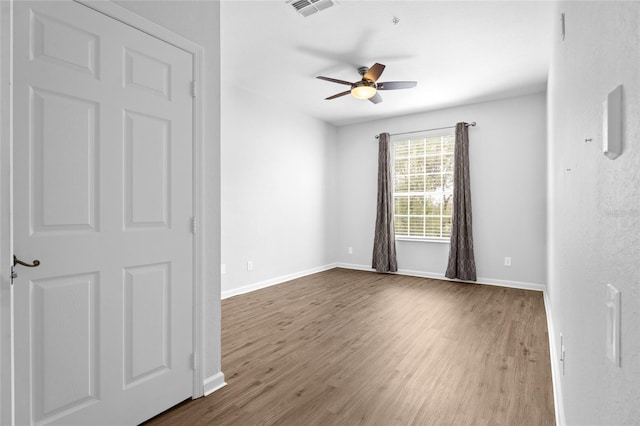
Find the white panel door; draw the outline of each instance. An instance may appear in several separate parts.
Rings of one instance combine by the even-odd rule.
[[[192,56],[186,52],[74,2],[14,2],[14,219],[15,253],[22,261],[41,260],[37,268],[16,267],[18,278],[14,281],[16,414],[17,424],[136,424],[193,395],[192,348],[193,237],[191,228],[192,206]]]

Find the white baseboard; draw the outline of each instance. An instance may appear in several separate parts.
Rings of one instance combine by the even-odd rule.
[[[552,315],[551,305],[547,290],[544,293],[544,302],[546,314],[549,342],[549,346],[551,367],[553,387],[554,397],[554,402],[556,422],[556,426],[563,426],[566,424],[564,407],[562,395],[562,385],[561,381],[562,373],[562,367],[558,356],[559,352],[556,345],[555,330]]]
[[[472,281],[452,280],[446,277],[441,273],[426,272],[400,269],[394,274],[444,280],[449,281],[458,281],[476,284],[492,285],[497,286],[521,289],[539,291],[545,291],[546,287],[544,284],[494,279],[482,277],[478,277],[477,281]],[[375,270],[369,266],[345,263],[338,263],[334,265],[341,268],[368,271],[375,272]]]
[[[281,276],[267,280],[252,284],[233,289],[222,291],[221,295],[221,299],[225,299],[234,296],[247,293],[264,288],[283,283],[288,281],[324,271],[335,268],[337,264],[328,264],[322,266]]]
[[[204,387],[204,395],[205,397],[227,385],[224,379],[224,375],[221,371],[215,374],[215,375],[205,378],[203,383]]]

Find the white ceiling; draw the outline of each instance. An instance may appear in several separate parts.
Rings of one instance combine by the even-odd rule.
[[[545,89],[551,49],[551,36],[555,18],[553,1],[375,1],[341,0],[334,6],[305,18],[283,0],[239,1],[221,2],[221,63],[223,84],[233,84],[332,124],[340,125],[541,91]],[[380,92],[385,101],[377,104],[347,96],[328,101],[323,98],[350,89],[343,85],[315,79],[319,75],[350,81],[359,81],[358,66],[371,66],[375,61],[387,66],[379,81],[414,80],[419,84],[413,89]],[[400,19],[394,26],[393,17]]]

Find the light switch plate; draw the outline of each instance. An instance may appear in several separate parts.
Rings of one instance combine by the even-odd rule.
[[[620,357],[620,321],[621,299],[620,291],[616,289],[613,285],[607,283],[606,290],[606,337],[607,339],[606,344],[607,356],[618,368],[621,364]]]
[[[616,159],[622,152],[622,86],[620,85],[607,95],[603,105],[603,153],[610,159]]]

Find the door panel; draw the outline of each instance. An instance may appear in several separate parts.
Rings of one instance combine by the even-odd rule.
[[[16,421],[20,424],[136,424],[191,396],[193,379],[191,361],[192,344],[193,238],[190,225],[192,214],[192,55],[75,2],[16,2],[14,9],[14,251],[21,259],[42,261],[38,268],[18,268],[18,278],[14,281],[16,376]]]
[[[98,396],[99,378],[97,344],[98,339],[97,312],[98,278],[97,274],[85,274],[73,276],[58,277],[32,281],[32,315],[33,329],[41,331],[34,336],[34,381],[44,385],[35,388],[34,403],[36,418],[46,418],[61,412],[74,409],[96,401]],[[66,315],[59,315],[62,310]],[[66,349],[73,348],[73,352]],[[61,388],[66,391],[60,393]]]
[[[125,351],[125,387],[129,388],[149,378],[162,373],[171,368],[171,338],[169,301],[171,289],[170,282],[170,263],[139,266],[125,268]]]
[[[34,89],[31,94],[30,128],[31,140],[31,188],[33,192],[32,207],[32,228],[34,232],[89,231],[97,231],[96,204],[97,177],[96,146],[97,141],[98,103],[38,89]],[[57,194],[66,193],[65,202],[61,203]],[[69,123],[64,128],[58,123]]]
[[[127,221],[125,226],[127,230],[138,228],[170,228],[169,216],[170,212],[170,184],[169,154],[171,146],[170,133],[170,122],[162,118],[143,115],[129,111],[125,111],[125,145],[126,177],[125,184]]]
[[[125,87],[130,87],[149,92],[170,100],[171,65],[158,59],[136,51],[131,49],[125,49]]]
[[[89,74],[98,78],[98,36],[88,31],[80,29],[69,23],[60,21],[32,10],[31,15],[31,27],[33,34],[30,45],[30,52],[32,59],[50,61],[71,70]]]

